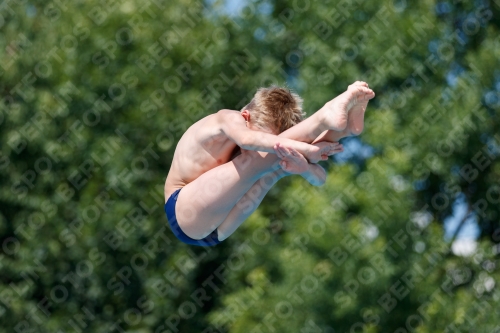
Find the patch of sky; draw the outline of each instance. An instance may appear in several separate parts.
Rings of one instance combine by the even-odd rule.
[[[472,22],[476,22],[474,14],[469,14],[460,12],[455,15],[457,16],[455,26],[457,29],[452,30],[448,28],[447,33],[443,36],[446,41],[450,41],[451,40],[455,41],[454,44],[455,50],[465,49],[467,42],[468,44],[469,38],[468,36],[471,32],[465,33],[464,29],[469,31],[468,22],[468,18],[471,17],[473,18]]]
[[[494,80],[493,84],[492,89],[487,91],[484,95],[484,103],[491,109],[496,110],[499,106],[500,108],[500,70],[494,68],[493,72]],[[491,115],[495,111],[490,110],[489,109]]]
[[[344,151],[338,154],[333,155],[333,159],[335,163],[342,164],[347,163],[353,161],[365,160],[373,156],[376,150],[371,146],[362,142],[358,137],[349,137],[347,138],[343,138],[341,142],[344,148]]]
[[[259,27],[255,30],[253,35],[255,39],[261,41],[265,39],[267,34],[265,30]]]
[[[469,41],[469,39],[463,30],[460,29],[457,33],[460,40],[459,44],[457,44],[457,48],[458,47],[462,46],[462,43],[465,44]],[[448,36],[446,37],[448,38],[452,38],[454,37]]]
[[[437,39],[432,39],[428,44],[428,50],[432,53],[436,54],[438,52],[439,44],[439,40]]]
[[[494,73],[495,82],[494,84],[495,90],[500,91],[500,70],[496,69],[495,68]]]
[[[269,15],[273,12],[274,8],[273,4],[269,1],[265,1],[255,4],[256,0],[205,0],[206,6],[214,6],[219,5],[220,9],[219,15],[226,15],[235,18],[235,17],[248,15],[255,12],[264,15]]]
[[[490,7],[489,0],[475,0],[475,8],[480,7]]]
[[[461,166],[454,164],[456,165],[453,165],[450,169],[451,174],[457,176],[462,176],[460,175],[461,167]]]
[[[225,15],[225,9],[223,5],[223,0],[204,0],[204,7],[205,7],[203,11],[204,16],[210,19],[215,21],[219,19],[220,16]]]
[[[426,180],[417,180],[413,182],[413,188],[417,191],[421,191],[426,189],[429,187],[430,183],[428,179],[424,179]]]
[[[458,232],[456,239],[463,239],[476,240],[480,234],[480,229],[477,223],[477,218],[473,213],[466,217],[468,208],[466,202],[465,195],[460,194],[454,202],[452,208],[452,215],[448,217],[444,220],[444,226],[445,234],[444,236],[445,240],[450,241],[458,229],[462,220],[466,218],[464,223]]]
[[[453,87],[456,86],[458,78],[459,78],[461,74],[465,72],[465,69],[457,63],[453,62],[450,69],[446,75],[447,84]]]
[[[500,105],[500,94],[499,92],[495,90],[490,90],[492,91],[488,91],[484,96],[484,101],[487,106],[493,109],[495,109],[499,107]]]
[[[246,0],[225,0],[224,2],[224,6],[226,13],[227,14],[231,16],[239,16],[245,6],[250,1]]]
[[[452,251],[455,255],[460,256],[469,257],[475,254],[477,249],[477,241],[472,239],[458,239],[453,242],[453,243],[451,247]]]
[[[26,7],[26,15],[29,17],[34,17],[36,15],[37,11],[36,7],[34,5],[30,4]]]
[[[487,151],[486,150],[486,155],[489,155],[493,157],[492,159],[500,156],[500,145],[499,145],[497,140],[493,137],[486,135],[486,141],[485,143]]]
[[[499,157],[500,155],[500,145],[498,140],[496,139],[498,138],[489,137],[487,144],[488,153],[496,157]]]
[[[438,15],[443,15],[451,12],[453,8],[452,9],[452,5],[448,2],[438,2],[435,7],[435,10]]]
[[[299,93],[304,90],[305,86],[305,82],[299,78],[299,72],[297,69],[291,68],[287,68],[286,71],[288,75],[286,79],[286,84],[290,89]]]
[[[273,13],[274,7],[271,2],[267,1],[265,1],[258,5],[257,10],[260,13],[264,15],[269,15]]]
[[[210,17],[217,17],[225,15],[234,17],[239,16],[241,12],[248,0],[204,0],[206,8],[206,15]]]
[[[407,1],[405,0],[393,0],[392,3],[392,5],[395,11],[399,13],[403,12],[407,7]]]

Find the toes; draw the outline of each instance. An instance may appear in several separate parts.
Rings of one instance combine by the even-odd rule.
[[[363,90],[360,89],[365,88],[359,85],[353,84],[351,84],[353,85],[348,86],[348,91],[352,94],[357,94]]]
[[[366,82],[362,81],[355,81],[354,83],[348,86],[348,88],[359,86],[366,87],[368,88],[369,86]]]
[[[363,87],[365,86],[356,85],[354,86],[353,86],[352,90],[356,96],[359,96],[366,93],[369,88]]]
[[[371,89],[366,87],[362,87],[361,89],[364,94],[364,97],[368,99],[374,98],[375,94]]]

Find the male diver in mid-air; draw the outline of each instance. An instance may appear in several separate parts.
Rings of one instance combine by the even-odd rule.
[[[337,141],[344,137],[361,134],[364,126],[364,115],[368,101],[376,96],[366,82],[356,81],[343,93],[327,103],[310,117],[303,119],[302,98],[286,89],[278,87],[260,88],[249,103],[241,111],[221,110],[205,117],[190,126],[178,142],[165,184],[165,211],[173,233],[182,241],[190,245],[212,246],[221,242],[233,233],[256,209],[268,191],[279,179],[292,174],[300,175],[313,185],[320,186],[325,182],[326,172],[317,162],[342,151],[344,147]]]

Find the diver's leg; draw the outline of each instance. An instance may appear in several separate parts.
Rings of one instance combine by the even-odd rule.
[[[266,174],[253,184],[253,185],[235,205],[226,218],[217,228],[219,242],[225,239],[233,233],[258,207],[269,190],[282,178],[288,175],[285,171],[280,169]]]
[[[178,224],[184,233],[192,239],[201,239],[208,235],[224,221],[237,202],[251,189],[255,182],[268,173],[278,169],[280,160],[277,155],[254,151],[245,151],[231,161],[210,170],[182,188],[178,196],[175,211]]]

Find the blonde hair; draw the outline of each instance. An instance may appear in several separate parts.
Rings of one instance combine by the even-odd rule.
[[[284,131],[302,121],[305,114],[302,110],[302,106],[303,100],[299,95],[292,92],[289,89],[276,86],[265,88],[259,88],[248,105],[243,108],[249,111],[251,115],[250,122],[256,126],[262,128],[268,128],[278,132],[278,134]]]

